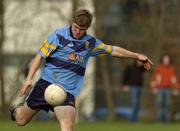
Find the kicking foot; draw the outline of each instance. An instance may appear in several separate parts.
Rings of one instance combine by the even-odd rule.
[[[15,116],[16,114],[16,110],[18,107],[23,105],[23,103],[21,103],[16,107],[11,106],[9,109],[10,115],[11,120],[14,121],[16,120]]]
[[[15,116],[16,112],[16,108],[12,107],[9,108],[10,116],[11,120],[14,121],[16,120]]]

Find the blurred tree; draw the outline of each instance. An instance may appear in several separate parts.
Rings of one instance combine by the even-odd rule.
[[[0,114],[5,115],[8,110],[9,105],[13,104],[16,99],[18,91],[24,79],[22,75],[25,64],[34,54],[39,47],[41,42],[56,28],[65,24],[69,23],[69,19],[71,14],[71,0],[65,1],[67,0],[60,0],[62,1],[56,0],[51,1],[45,0],[25,0],[27,1],[21,0],[11,0],[3,1],[5,0],[0,0],[0,28],[1,32],[0,41],[0,61],[1,59],[0,66],[0,94],[1,92],[0,99],[0,109],[1,107]],[[62,7],[66,7],[68,10],[62,10]],[[3,60],[4,56],[8,56],[9,57]],[[3,40],[6,38],[6,41]],[[16,86],[13,84],[16,83]],[[6,10],[3,9],[6,8]],[[6,32],[3,31],[6,30]]]
[[[111,120],[115,119],[114,106],[113,93],[112,88],[111,77],[110,73],[108,71],[108,62],[106,57],[102,57],[104,58],[101,58],[99,64],[100,62],[101,73],[102,75],[103,85],[105,89],[106,102],[108,109],[108,119]],[[103,25],[106,12],[107,9],[111,2],[110,0],[104,0],[103,2],[101,1],[95,1],[96,19],[97,17],[96,26],[96,34],[97,38],[103,39],[101,38],[103,38],[104,30]]]
[[[0,3],[0,61],[1,59],[0,66],[0,91],[1,95],[0,100],[1,100],[0,103],[1,106],[0,107],[1,112],[0,113],[0,117],[5,117],[4,113],[6,110],[5,100],[4,97],[5,97],[4,90],[4,77],[3,73],[4,75],[3,70],[4,72],[3,67],[4,67],[3,64],[4,57],[3,56],[3,49],[2,49],[4,41],[4,0],[1,0]]]
[[[80,0],[72,0],[72,14],[73,16],[73,12],[74,12],[78,9]]]

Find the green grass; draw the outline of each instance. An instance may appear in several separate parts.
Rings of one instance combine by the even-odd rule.
[[[180,122],[164,124],[156,123],[152,123],[142,122],[134,124],[127,122],[122,121],[110,122],[99,121],[97,122],[83,122],[76,124],[75,129],[75,131],[180,131]],[[0,131],[40,131],[59,131],[59,127],[57,122],[55,121],[37,122],[34,121],[29,123],[27,126],[21,127],[16,126],[16,124],[12,122],[8,121],[0,121]]]

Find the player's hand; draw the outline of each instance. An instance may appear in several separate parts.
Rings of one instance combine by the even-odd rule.
[[[124,85],[126,86],[123,86],[123,91],[125,92],[129,92],[130,88],[128,85]]]
[[[152,65],[153,65],[153,63],[147,56],[140,54],[137,55],[139,61],[141,61],[143,63],[144,67],[146,70],[150,70]]]
[[[29,88],[31,87],[32,83],[32,81],[30,80],[26,80],[22,86],[19,92],[19,95],[20,97],[24,95],[28,89]]]
[[[177,96],[179,94],[179,90],[178,89],[174,89],[172,93],[173,96]]]
[[[158,93],[158,89],[157,88],[153,88],[152,91],[153,94],[157,94]]]

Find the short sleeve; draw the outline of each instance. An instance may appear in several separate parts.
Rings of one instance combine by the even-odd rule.
[[[56,32],[55,32],[51,34],[43,43],[40,47],[38,51],[38,52],[43,58],[47,58],[55,49],[56,51],[56,47],[57,48],[59,44],[59,40],[58,40]]]
[[[94,56],[99,56],[110,55],[112,52],[112,46],[104,44],[103,42],[98,39],[96,39],[95,46],[92,50],[91,52],[91,56],[96,57]]]

